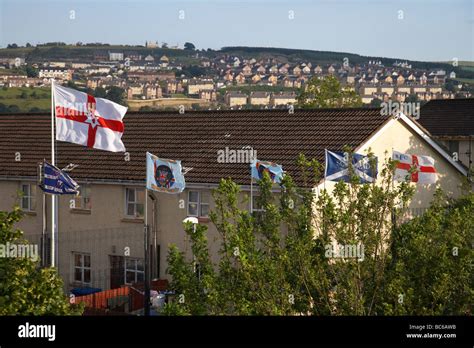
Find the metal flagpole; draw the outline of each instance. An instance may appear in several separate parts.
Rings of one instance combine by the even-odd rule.
[[[148,245],[149,247],[148,238],[148,190],[145,186],[145,209],[144,216],[145,220],[144,229],[144,316],[150,316],[150,294],[149,273],[148,261],[149,257]]]
[[[323,185],[324,190],[326,190],[326,180],[327,172],[328,162],[327,149],[325,149],[325,169]]]
[[[56,215],[56,197],[53,193],[51,196],[51,267],[55,267],[56,260],[55,259],[55,242],[56,236],[55,236],[57,228],[56,221],[57,216]],[[51,163],[54,167],[56,165],[55,160],[55,123],[54,100],[54,79],[51,79]]]
[[[43,190],[42,197],[42,226],[41,247],[41,266],[44,267],[46,266],[46,251],[45,253],[46,242],[45,237],[46,239],[46,220],[47,216],[46,209],[46,195]],[[43,159],[43,163],[39,165],[39,183],[40,185],[43,180],[43,175],[42,173],[44,164],[44,160]]]
[[[250,214],[254,213],[253,212],[253,177],[251,172],[251,176],[250,191]]]

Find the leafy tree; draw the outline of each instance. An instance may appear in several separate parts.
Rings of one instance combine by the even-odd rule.
[[[106,94],[106,98],[115,102],[122,105],[126,105],[125,94],[125,90],[122,88],[116,86],[112,86],[107,90]]]
[[[391,246],[392,252],[392,259],[387,270],[388,274],[387,289],[385,301],[380,307],[380,311],[389,315],[397,314],[408,315],[472,315],[474,300],[474,273],[472,268],[474,264],[474,255],[471,243],[474,239],[474,194],[471,193],[455,201],[446,197],[439,189],[431,206],[425,214],[399,226],[395,231]]]
[[[370,107],[379,108],[381,107],[382,102],[381,100],[377,98],[373,98],[370,103]]]
[[[100,98],[106,98],[107,96],[107,92],[104,88],[100,87],[97,87],[94,92],[94,96]]]
[[[28,97],[28,93],[26,91],[22,91],[19,97],[22,99],[27,99]]]
[[[362,102],[360,96],[353,90],[349,87],[343,87],[336,77],[330,75],[322,78],[316,76],[310,79],[306,84],[301,87],[297,100],[298,107],[309,108],[330,108],[353,107],[358,107],[362,106]]]
[[[448,91],[453,92],[453,93],[457,91],[457,89],[455,81],[451,79],[447,79],[445,85],[445,89]]]
[[[151,106],[148,105],[140,107],[139,111],[142,112],[148,112],[153,110],[153,108]]]
[[[39,262],[30,258],[10,257],[2,257],[0,260],[0,315],[80,315],[84,307],[80,306],[70,305],[68,299],[63,292],[63,284],[61,279],[54,268],[39,268]],[[21,220],[22,213],[17,206],[12,212],[0,212],[0,242],[3,246],[16,244],[17,245],[27,243],[22,237],[22,233],[19,229],[14,229],[14,224]]]
[[[77,89],[77,86],[74,81],[70,80],[68,81],[67,82],[66,86],[70,88]]]
[[[25,47],[30,48],[28,47],[32,47],[32,45],[28,42],[27,42]]]
[[[172,245],[168,255],[169,272],[172,277],[171,285],[176,294],[176,300],[165,306],[164,314],[191,315],[371,315],[404,314],[463,314],[472,312],[473,294],[473,274],[469,266],[473,259],[473,253],[469,246],[473,239],[473,194],[461,201],[451,204],[448,216],[446,206],[435,202],[426,217],[401,223],[414,190],[408,183],[393,184],[394,162],[389,159],[383,164],[378,184],[361,184],[350,167],[351,183],[338,182],[330,195],[325,189],[316,196],[311,189],[320,179],[322,167],[316,160],[309,161],[301,155],[298,161],[302,183],[297,187],[289,176],[283,177],[281,193],[277,196],[272,192],[273,185],[267,174],[259,181],[258,212],[249,213],[244,207],[239,186],[229,179],[222,180],[214,192],[215,210],[211,212],[210,218],[220,235],[220,250],[218,263],[211,261],[205,225],[184,226],[191,243],[193,259]],[[352,248],[358,255],[336,255],[333,245]],[[449,254],[454,246],[459,246],[459,258],[452,258]],[[398,305],[399,294],[404,294],[406,303],[402,306]],[[375,166],[374,156],[369,153],[369,165]],[[435,243],[434,249],[425,247],[431,243]],[[352,154],[346,149],[350,164]],[[426,268],[421,273],[419,264]]]
[[[39,73],[38,69],[35,69],[34,67],[27,65],[25,70],[27,75],[27,77],[38,77]]]
[[[15,43],[11,44],[9,44],[7,45],[7,49],[18,48],[18,45]]]
[[[19,109],[18,105],[13,104],[8,106],[8,111],[6,112],[13,113],[18,113],[20,111],[20,107]]]
[[[186,77],[199,77],[205,75],[207,71],[206,70],[205,68],[195,65],[189,65],[191,66],[187,66],[183,67],[182,72]]]
[[[186,42],[184,45],[184,49],[187,50],[195,50],[195,45],[189,42]]]
[[[411,94],[406,98],[405,102],[408,103],[414,103],[418,102],[418,98],[416,94]]]

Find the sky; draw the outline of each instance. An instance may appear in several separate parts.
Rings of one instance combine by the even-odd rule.
[[[182,47],[185,42],[193,42],[198,49],[219,48],[226,46],[248,46],[294,48],[354,53],[365,55],[428,61],[446,61],[454,59],[474,61],[474,0],[189,0],[183,1],[157,0],[0,0],[0,48],[10,43],[24,44],[28,41],[32,44],[56,41],[69,43],[82,42],[101,42],[113,44],[144,44],[148,41],[166,42],[170,45],[178,45]]]

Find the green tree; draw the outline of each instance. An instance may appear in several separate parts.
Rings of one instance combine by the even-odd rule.
[[[27,77],[34,77],[32,78],[38,77],[39,73],[38,69],[35,68],[29,65],[27,65],[25,69],[26,71]]]
[[[300,89],[297,99],[297,106],[304,108],[331,108],[354,107],[359,107],[363,105],[360,97],[352,88],[342,86],[336,77],[330,75],[322,78],[316,76],[312,78],[304,85]]]
[[[39,268],[39,261],[30,258],[8,257],[0,257],[0,315],[81,315],[84,306],[71,305],[68,299],[63,292],[63,284],[61,279],[54,268]],[[0,244],[3,247],[14,244],[18,245],[28,243],[22,237],[22,232],[13,226],[22,218],[22,213],[17,206],[12,212],[0,212]]]
[[[94,91],[94,96],[100,98],[106,98],[107,96],[107,92],[104,88],[100,87],[97,87]]]
[[[298,161],[304,182],[302,187],[296,187],[290,176],[285,176],[282,183],[283,190],[278,198],[272,192],[273,185],[267,174],[259,183],[259,193],[257,204],[262,211],[250,213],[239,204],[240,191],[239,186],[230,180],[223,180],[213,195],[216,206],[210,217],[221,237],[220,260],[217,266],[211,263],[205,233],[207,227],[198,225],[194,233],[190,225],[185,228],[191,240],[194,262],[199,265],[200,277],[196,277],[194,263],[186,259],[185,255],[175,247],[170,248],[168,259],[173,288],[184,301],[171,304],[165,309],[168,314],[267,315],[326,314],[373,314],[371,299],[378,299],[383,279],[382,245],[386,240],[390,222],[391,213],[397,199],[401,196],[407,200],[411,192],[406,184],[394,188],[391,184],[390,167],[388,162],[383,174],[386,178],[382,188],[375,185],[359,185],[355,176],[351,184],[338,183],[333,198],[324,192],[317,200],[311,189],[320,180],[321,166],[317,161],[308,161],[302,155]],[[328,257],[325,251],[331,240],[347,244],[363,243],[372,253],[376,250],[376,260],[360,263],[356,260],[345,261]],[[282,224],[286,232],[282,233]]]
[[[370,103],[370,107],[379,108],[381,107],[382,102],[381,100],[377,98],[373,98]]]
[[[416,94],[411,94],[406,98],[405,102],[408,103],[414,103],[418,102],[418,98]]]
[[[474,253],[471,245],[474,240],[474,194],[470,193],[455,201],[447,197],[442,191],[438,190],[431,206],[425,214],[399,226],[395,231],[391,247],[391,261],[387,268],[388,276],[384,303],[380,306],[379,311],[389,315],[472,315],[474,300]]]
[[[151,106],[148,105],[140,107],[139,111],[142,112],[147,112],[155,110],[151,107]]]
[[[408,204],[415,188],[407,183],[393,184],[393,174],[396,163],[389,159],[382,165],[378,183],[360,184],[353,168],[349,167],[350,183],[338,182],[331,195],[325,190],[315,195],[311,189],[320,181],[322,166],[301,156],[298,160],[301,182],[297,187],[289,176],[283,177],[280,195],[273,194],[273,185],[267,174],[259,182],[258,211],[251,213],[245,208],[249,202],[243,201],[239,186],[229,179],[222,180],[213,194],[215,206],[209,217],[219,233],[221,243],[218,263],[211,261],[205,225],[184,226],[190,242],[193,258],[172,245],[168,253],[169,273],[172,277],[171,287],[176,293],[176,300],[165,306],[165,314],[193,315],[347,315],[430,314],[472,314],[473,292],[472,252],[474,194],[448,205],[442,205],[438,198],[424,217],[405,222]],[[339,246],[339,252],[348,246],[359,253],[354,255],[337,255],[333,246]],[[454,246],[459,248],[459,256],[455,258],[451,256]],[[375,167],[375,158],[369,152],[369,165]],[[404,305],[398,303],[400,294],[404,295]],[[350,149],[346,149],[349,164],[352,156]]]
[[[125,90],[122,88],[116,86],[112,86],[107,90],[106,94],[106,98],[115,102],[122,105],[126,105],[125,96]]]
[[[186,42],[184,45],[184,49],[187,50],[195,50],[195,45],[189,42]]]
[[[12,104],[8,106],[8,111],[6,112],[13,113],[18,113],[20,110],[19,106],[14,104]]]

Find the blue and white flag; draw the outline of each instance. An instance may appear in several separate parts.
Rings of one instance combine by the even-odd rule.
[[[146,186],[149,190],[174,194],[181,193],[185,187],[185,180],[182,172],[181,161],[178,160],[162,159],[148,152],[147,153],[147,179]]]
[[[254,159],[250,164],[252,178],[260,181],[263,177],[263,173],[266,172],[268,173],[273,183],[281,183],[283,176],[283,170],[281,165],[276,164],[272,162],[265,161],[261,161]]]
[[[78,194],[79,185],[67,174],[61,170],[54,166],[44,161],[43,166],[43,174],[42,181],[40,187],[45,193],[54,194]]]
[[[349,154],[346,152],[333,152],[326,149],[325,156],[325,179],[331,181],[339,181],[350,182],[349,169]],[[372,168],[369,157],[355,153],[352,156],[351,166],[353,171],[353,174],[360,178],[360,183],[372,183],[377,177],[377,159],[375,156],[375,170]]]

